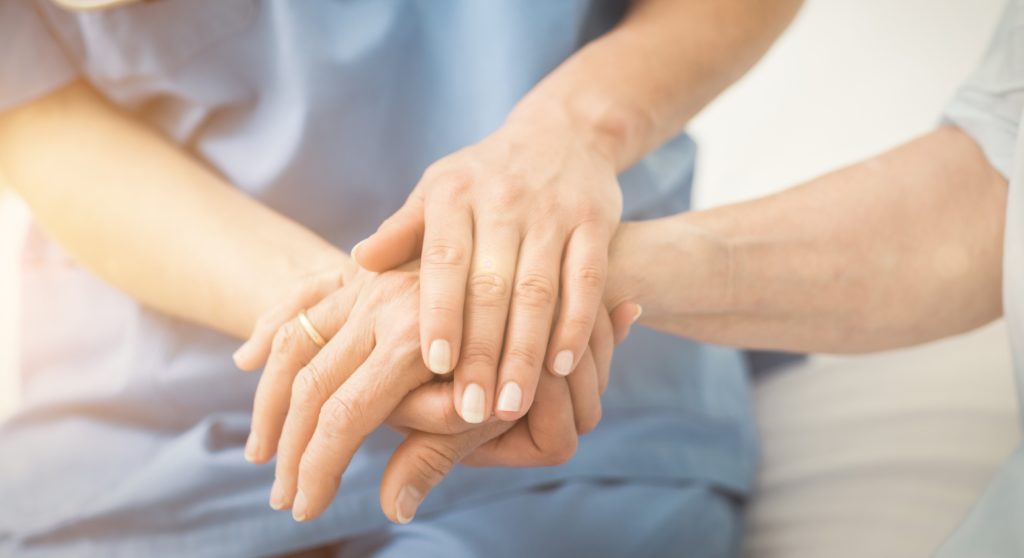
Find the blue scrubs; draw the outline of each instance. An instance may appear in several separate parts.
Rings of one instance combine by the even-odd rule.
[[[252,196],[345,248],[366,236],[399,206],[429,163],[494,131],[523,93],[584,44],[621,20],[626,0],[356,0],[285,2],[246,0],[165,0],[88,13],[67,13],[48,1],[0,0],[0,110],[31,100],[74,79],[85,79],[119,108],[144,120]],[[352,462],[337,500],[319,520],[299,525],[266,505],[273,467],[249,465],[242,456],[257,378],[237,372],[229,359],[237,341],[149,310],[72,263],[59,248],[33,228],[24,271],[21,362],[24,408],[0,428],[0,555],[266,556],[391,531],[377,504],[378,478],[399,437],[385,428],[371,436]],[[493,537],[511,555],[523,555],[538,542],[562,537],[551,525],[567,525],[560,548],[592,548],[585,538],[614,527],[624,547],[652,551],[643,533],[672,528],[691,548],[687,555],[720,555],[721,542],[740,538],[735,512],[708,516],[708,498],[730,509],[749,491],[757,461],[745,365],[736,351],[700,345],[639,328],[617,351],[601,426],[582,440],[576,457],[562,467],[530,469],[456,469],[426,500],[413,530],[461,522],[464,531]],[[622,175],[626,219],[643,219],[683,211],[688,205],[694,158],[694,143],[682,134]],[[518,519],[463,510],[517,500]],[[554,505],[561,493],[586,501],[567,516]],[[454,541],[450,551],[436,554],[463,555]],[[666,513],[638,513],[654,507]]]

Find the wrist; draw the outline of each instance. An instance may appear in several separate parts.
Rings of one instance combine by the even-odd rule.
[[[526,97],[512,110],[503,128],[515,131],[524,129],[536,132],[538,128],[548,137],[562,136],[567,140],[584,146],[606,161],[619,173],[633,163],[638,156],[636,146],[642,144],[641,139],[651,127],[650,120],[646,113],[593,91],[569,91],[556,94],[548,94],[542,91],[534,91]]]
[[[702,226],[689,213],[655,220],[623,223],[619,226],[611,244],[609,256],[609,272],[604,302],[608,308],[613,308],[624,302],[633,302],[644,307],[642,321],[653,324],[664,323],[691,315],[725,314],[732,310],[734,270],[733,251],[728,239]]]

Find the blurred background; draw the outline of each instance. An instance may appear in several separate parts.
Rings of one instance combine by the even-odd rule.
[[[1004,330],[999,323],[964,338],[897,354],[851,359],[820,357],[781,378],[759,380],[758,402],[765,442],[765,462],[760,491],[771,507],[758,502],[751,512],[753,528],[751,545],[757,556],[782,556],[824,537],[846,542],[851,556],[913,555],[936,544],[956,524],[1016,436],[1015,411]],[[757,68],[708,108],[690,127],[700,146],[696,204],[705,207],[766,194],[887,149],[935,126],[946,102],[980,57],[1004,0],[808,0],[797,20]],[[793,458],[803,450],[810,456],[840,452],[856,435],[885,444],[877,429],[836,437],[848,418],[867,407],[842,407],[850,412],[834,421],[827,437],[816,431],[793,430],[809,420],[800,412],[811,412],[830,396],[844,402],[859,393],[872,400],[871,411],[894,418],[881,431],[895,432],[891,446],[858,451],[857,456],[896,456],[910,441],[936,437],[934,446],[986,442],[977,452],[988,452],[958,473],[938,472],[933,485],[919,487],[928,498],[915,500],[905,477],[888,478],[893,484],[847,485],[840,491],[795,492],[790,481],[809,469],[811,461]],[[0,185],[0,416],[9,411],[16,396],[15,354],[18,251],[26,218],[24,208]],[[961,422],[934,424],[922,430],[906,431],[889,427],[905,419],[915,400],[923,410],[952,405],[987,412],[975,431]],[[891,537],[908,539],[908,531],[920,538],[917,543],[890,540],[887,547],[865,547],[850,522],[871,523],[872,519],[890,522]],[[808,506],[805,498],[832,499],[837,494],[874,504],[860,512],[848,505],[829,517],[829,506]],[[907,502],[928,502],[947,511],[904,518]],[[975,390],[965,401],[949,402],[949,396],[964,392],[965,384]],[[906,458],[935,461],[937,453],[922,452]],[[963,480],[957,492],[942,492],[942,486]],[[848,377],[825,387],[824,378]],[[813,521],[820,523],[816,534],[808,534]],[[786,532],[789,524],[800,525],[798,532]],[[821,470],[837,471],[834,462]],[[934,387],[921,391],[921,381]],[[929,480],[912,469],[913,477]]]

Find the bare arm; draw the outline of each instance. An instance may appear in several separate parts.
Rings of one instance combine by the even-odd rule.
[[[298,278],[313,272],[350,265],[347,257],[311,232],[254,201],[226,183],[224,179],[139,122],[110,106],[85,84],[75,84],[0,117],[0,169],[29,206],[40,225],[80,263],[115,286],[156,309],[243,338],[251,334],[256,318],[274,305]]]
[[[578,51],[541,81],[513,109],[502,126],[490,136],[430,165],[403,207],[352,252],[363,267],[380,272],[422,256],[421,351],[426,366],[438,373],[454,372],[454,388],[462,417],[471,422],[483,422],[493,413],[508,421],[527,413],[542,369],[564,376],[576,369],[586,352],[604,290],[609,243],[622,213],[622,194],[616,175],[680,130],[701,107],[754,63],[794,15],[798,0],[643,0],[635,2],[621,24]]]
[[[612,248],[613,272],[608,296],[614,300],[634,300],[644,307],[643,323],[691,338],[721,344],[808,351],[861,352],[909,345],[969,330],[1001,315],[1002,234],[1007,191],[1005,179],[991,167],[976,144],[958,129],[942,128],[873,159],[848,167],[777,195],[745,203],[622,226]]]
[[[534,88],[519,104],[509,120],[514,125],[534,121],[532,115],[546,122],[567,117],[573,134],[593,143],[613,160],[618,170],[627,168],[683,128],[690,119],[725,88],[745,73],[764,53],[795,15],[802,0],[636,0],[623,22],[576,53]]]

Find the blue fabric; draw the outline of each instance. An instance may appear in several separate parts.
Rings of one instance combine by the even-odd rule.
[[[490,499],[483,503],[470,502],[456,510],[435,516],[420,517],[408,526],[392,526],[345,541],[334,549],[338,558],[466,558],[477,557],[500,558],[585,556],[589,558],[616,558],[630,556],[706,558],[739,557],[743,514],[736,501],[708,486],[699,484],[615,483],[580,481],[539,488]],[[563,521],[541,523],[534,515],[537,509],[547,509]]]
[[[121,109],[138,115],[251,195],[345,248],[367,235],[402,202],[426,166],[443,155],[478,140],[499,126],[514,103],[534,84],[588,40],[610,29],[621,17],[626,1],[496,1],[389,0],[280,2],[243,0],[169,0],[74,15],[41,1],[27,15],[48,32],[47,45]],[[0,555],[247,556],[280,553],[381,529],[386,523],[377,501],[377,482],[399,437],[383,428],[369,439],[347,470],[340,495],[322,519],[302,525],[266,506],[273,468],[248,465],[241,456],[257,377],[235,371],[229,356],[238,342],[151,311],[89,275],[34,229],[23,283],[22,358],[24,409],[0,428]],[[745,366],[739,353],[638,329],[617,352],[602,425],[582,441],[577,456],[565,466],[545,469],[458,469],[425,501],[422,514],[433,514],[553,481],[577,479],[706,483],[739,496],[749,490],[757,455]],[[650,218],[686,209],[695,158],[693,141],[681,134],[622,175],[626,218]],[[0,63],[0,106],[11,106],[43,91],[23,89]],[[62,63],[39,62],[37,82],[57,87],[69,79]],[[529,512],[538,523],[566,520],[540,507]],[[6,37],[26,19],[0,19],[0,36]],[[38,35],[18,49],[36,48]]]

